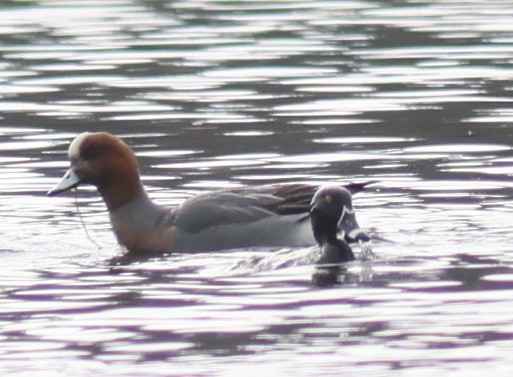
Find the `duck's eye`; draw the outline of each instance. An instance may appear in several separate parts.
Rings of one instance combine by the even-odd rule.
[[[330,195],[326,195],[324,198],[324,200],[327,202],[325,203],[331,204],[333,200],[333,197]]]

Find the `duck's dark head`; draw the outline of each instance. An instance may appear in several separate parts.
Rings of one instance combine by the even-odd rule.
[[[320,243],[322,239],[336,239],[336,235],[339,231],[343,233],[343,237],[346,242],[369,241],[370,237],[361,230],[356,220],[355,212],[353,208],[351,194],[346,188],[334,186],[336,187],[322,187],[315,193],[311,201],[310,208],[310,212],[312,227],[315,239]]]

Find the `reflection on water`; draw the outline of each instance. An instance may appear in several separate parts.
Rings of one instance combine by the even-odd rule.
[[[83,375],[136,376],[240,375],[265,365],[275,375],[456,375],[473,375],[487,367],[499,375],[511,375],[512,311],[512,148],[513,8],[508,1],[294,1],[290,2],[192,1],[72,1],[48,0],[28,2],[3,1],[0,13],[0,211],[2,219],[0,290],[0,372],[26,375],[49,371],[54,375]],[[371,250],[356,245],[357,260],[330,272],[315,268],[317,249],[243,250],[131,260],[116,245],[103,204],[92,188],[86,186],[73,195],[48,199],[45,194],[67,167],[66,147],[78,132],[107,130],[124,138],[137,152],[148,193],[160,203],[171,206],[197,193],[222,187],[295,181],[321,184],[354,181],[376,182],[354,198],[360,224],[374,236]],[[97,250],[83,231],[80,217],[101,249]]]

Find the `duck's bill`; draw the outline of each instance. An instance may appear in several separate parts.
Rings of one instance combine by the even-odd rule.
[[[62,178],[60,182],[50,190],[48,191],[47,196],[54,196],[71,189],[75,187],[80,183],[80,179],[73,170],[74,169],[69,169]]]
[[[361,229],[356,220],[354,210],[350,210],[345,208],[341,218],[338,224],[338,230],[343,233],[344,239],[347,242],[356,242],[360,241],[365,242],[370,240],[370,237]]]

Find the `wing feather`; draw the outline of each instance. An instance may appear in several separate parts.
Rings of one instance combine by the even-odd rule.
[[[192,233],[197,233],[209,227],[216,227],[239,223],[240,224],[255,222],[273,216],[296,215],[303,215],[296,221],[303,221],[308,219],[309,208],[311,199],[318,187],[310,184],[287,184],[280,185],[248,187],[220,190],[198,195],[183,202],[176,210],[174,219],[176,225]],[[366,185],[357,183],[345,187],[352,192],[361,191]]]

